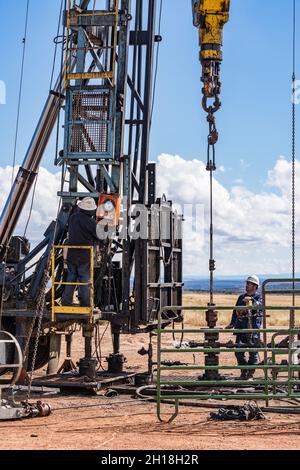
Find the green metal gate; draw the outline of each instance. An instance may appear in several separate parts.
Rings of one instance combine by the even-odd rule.
[[[263,286],[263,306],[251,306],[251,310],[263,310],[263,329],[231,330],[219,328],[193,328],[185,329],[181,327],[175,330],[169,327],[165,327],[163,315],[170,311],[196,311],[203,315],[208,311],[227,311],[236,309],[236,306],[227,306],[165,307],[159,312],[157,334],[157,413],[159,420],[163,421],[161,408],[163,399],[174,400],[175,410],[169,421],[173,421],[178,414],[180,401],[187,399],[212,400],[264,400],[267,407],[271,407],[270,401],[290,399],[295,400],[300,400],[300,341],[294,341],[300,338],[300,326],[295,328],[295,312],[299,312],[300,306],[266,306],[265,301],[268,293],[273,293],[278,291],[266,291],[266,285],[272,282],[292,282],[288,279],[283,280],[267,280]],[[181,348],[163,346],[163,340],[170,335],[174,335],[174,331],[179,335],[193,334],[201,336],[211,334],[215,336],[215,347],[208,346],[206,341],[200,342],[198,346]],[[224,378],[220,377],[216,380],[200,379],[194,375],[202,371],[206,375],[208,371],[227,372],[241,371],[244,369],[261,371],[260,376],[251,381],[236,380],[236,377]],[[164,359],[168,356],[177,358],[183,354],[186,358],[192,355],[199,355],[202,359],[209,354],[215,354],[219,359],[219,365],[210,366],[195,363],[191,365],[164,365]],[[262,333],[263,340],[259,347],[236,347],[229,342],[221,343],[224,335],[241,333],[250,335],[258,331]],[[252,366],[248,365],[244,366],[226,364],[222,364],[225,355],[232,354],[237,352],[258,352],[263,356],[263,360],[257,365]],[[287,328],[277,327],[267,327],[267,312],[289,312],[289,324]],[[289,338],[283,346],[276,344],[276,339],[281,336]],[[275,363],[279,356],[287,358],[280,364]],[[281,294],[299,293],[294,291],[280,291]],[[189,387],[183,391],[174,389],[177,387]],[[181,375],[183,371],[190,374],[189,378]],[[241,389],[241,392],[233,393],[231,389]],[[250,310],[246,307],[238,307],[239,310]],[[295,402],[294,408],[300,405]],[[169,391],[163,390],[167,387]],[[249,389],[254,388],[254,392]],[[286,404],[282,407],[287,408]]]

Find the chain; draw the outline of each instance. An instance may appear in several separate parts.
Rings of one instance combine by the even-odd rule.
[[[208,113],[207,117],[207,121],[209,125],[208,143],[207,150],[207,164],[206,169],[210,174],[210,257],[209,261],[210,283],[210,305],[214,305],[214,272],[216,269],[216,263],[214,259],[214,236],[213,213],[213,172],[216,171],[216,153],[215,146],[219,137],[216,126],[215,113],[221,108],[221,103],[218,94],[220,91],[220,84],[215,90],[215,100],[213,106],[208,106],[207,102],[210,96],[204,96],[203,101],[203,109]]]
[[[296,162],[296,146],[295,142],[296,136],[296,129],[295,131],[296,121],[295,101],[293,98],[292,121],[292,266],[293,288],[293,306],[295,306],[295,286],[296,258],[295,247],[296,243],[295,224],[296,224],[295,217],[296,204],[295,200],[296,192],[296,183],[295,179],[296,167],[295,168]],[[295,75],[293,75],[293,83],[295,83]],[[295,93],[295,89],[293,93]]]
[[[23,362],[23,366],[25,366],[25,363],[28,358],[28,354],[30,341],[32,337],[34,328],[38,314],[38,308],[36,308],[34,316],[32,320],[32,321],[29,332],[28,333],[23,355],[24,360]]]
[[[212,171],[212,172],[216,170],[215,149],[215,144],[217,143],[218,139],[218,132],[216,126],[215,118],[214,114],[213,109],[211,106],[209,109],[208,117],[207,115],[207,120],[209,124],[208,146],[207,149],[207,171]]]
[[[27,357],[30,342],[33,332],[36,321],[38,318],[38,323],[37,328],[33,354],[30,373],[29,376],[28,390],[27,391],[26,402],[27,406],[30,398],[33,378],[33,373],[34,373],[37,355],[39,342],[40,337],[42,328],[42,322],[44,314],[45,301],[46,295],[46,289],[48,282],[50,278],[49,269],[49,263],[45,269],[41,283],[41,286],[35,312],[30,331],[28,335],[27,342],[25,349],[26,352],[23,357]]]
[[[25,344],[23,356],[24,356],[24,364],[27,358],[29,349],[30,341],[32,337],[34,329],[35,324],[38,317],[39,311],[40,313],[41,300],[41,296],[39,295],[37,302],[36,307],[32,321],[27,337],[26,344]]]
[[[210,257],[209,261],[210,281],[210,306],[214,305],[213,300],[214,302],[214,272],[216,269],[216,263],[214,259],[214,236],[213,213],[213,172],[211,169],[210,174]]]
[[[5,247],[5,254],[4,259],[2,265],[2,274],[3,272],[2,284],[0,288],[0,330],[1,332],[2,325],[2,321],[4,309],[5,286],[5,285],[7,269],[7,263],[8,247]]]
[[[296,0],[293,0],[293,72],[292,76],[293,90],[292,119],[292,266],[293,288],[293,306],[295,306],[295,287],[296,265],[296,105],[295,88],[296,74],[295,70],[296,44]]]
[[[295,94],[296,70],[296,0],[293,0],[293,44],[292,48],[293,54],[293,63],[292,84],[293,88],[292,111],[292,259],[293,295],[292,297],[293,307],[295,307],[296,303],[295,287],[296,267],[296,98]],[[290,322],[294,328],[295,322],[295,312],[293,309]],[[290,334],[290,348],[294,342],[294,338],[293,334]],[[300,372],[298,372],[298,377],[300,380]],[[298,335],[298,340],[300,339],[300,335]]]
[[[215,147],[219,137],[216,125],[215,114],[221,107],[221,102],[219,97],[221,92],[220,69],[220,61],[203,60],[202,64],[203,68],[202,78],[203,86],[203,93],[202,106],[207,115],[207,120],[209,128],[207,151],[207,164],[206,169],[210,174],[210,257],[209,261],[210,283],[210,306],[214,305],[214,272],[216,269],[216,263],[214,259],[214,236],[213,213],[213,172],[216,171],[216,152]],[[208,103],[213,100],[212,104]]]
[[[207,165],[206,169],[210,174],[210,257],[209,261],[210,283],[210,305],[214,305],[214,272],[216,269],[216,263],[214,259],[214,236],[213,213],[213,172],[216,171],[216,156],[215,145],[218,140],[218,134],[216,126],[214,112],[214,108],[210,107],[209,112],[207,118],[209,125],[208,146],[207,153]]]

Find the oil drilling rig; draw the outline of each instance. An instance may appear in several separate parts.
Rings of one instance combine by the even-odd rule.
[[[61,345],[61,335],[66,335],[69,355],[74,324],[81,324],[85,341],[85,357],[80,361],[79,374],[95,380],[97,363],[92,357],[92,338],[98,321],[107,320],[111,325],[113,351],[107,359],[109,374],[122,373],[125,359],[120,350],[120,334],[151,331],[157,323],[157,314],[160,308],[169,305],[182,305],[182,215],[178,214],[164,195],[158,198],[156,192],[156,165],[149,162],[149,144],[153,106],[155,49],[162,38],[157,32],[157,0],[120,0],[74,1],[68,0],[63,15],[63,35],[61,39],[63,51],[63,65],[54,87],[50,92],[33,137],[8,198],[0,220],[2,328],[16,336],[25,355],[25,367],[38,369],[47,364],[49,374],[57,372],[57,361]],[[90,308],[83,308],[79,306],[61,307],[60,302],[66,279],[64,267],[64,248],[67,243],[68,221],[79,201],[88,196],[97,202],[99,224],[106,234],[92,250],[92,268],[90,286],[93,295]],[[14,234],[19,218],[37,177],[45,149],[62,110],[64,110],[64,144],[55,157],[55,164],[61,168],[62,178],[58,216],[47,228],[40,243],[31,250],[30,240]],[[177,314],[170,312],[166,317],[174,318]],[[133,236],[144,231],[144,236]]]
[[[157,60],[156,49],[163,38],[157,28],[161,18],[162,2],[159,9],[157,0],[76,0],[68,0],[61,5],[63,32],[55,41],[62,46],[61,71],[50,92],[25,158],[19,170],[0,219],[0,272],[2,329],[16,336],[24,355],[24,371],[34,371],[48,364],[48,375],[57,373],[62,335],[66,338],[68,358],[61,372],[75,372],[71,357],[72,336],[76,325],[81,325],[85,344],[85,356],[81,359],[75,375],[86,382],[101,383],[102,377],[126,375],[123,369],[125,360],[120,347],[120,335],[154,331],[157,326],[159,312],[165,308],[163,322],[167,324],[182,320],[180,309],[165,309],[169,305],[176,307],[182,306],[182,215],[177,213],[165,195],[158,197],[156,189],[156,165],[149,162],[149,148],[154,99]],[[214,114],[220,109],[220,71],[223,28],[229,17],[229,1],[192,1],[193,21],[199,32],[203,90],[203,105],[209,125],[207,170],[212,174],[215,169],[215,145],[218,139]],[[21,213],[34,186],[46,147],[57,123],[57,143],[60,139],[60,117],[64,113],[63,149],[56,148],[55,163],[61,170],[60,202],[57,217],[46,230],[40,243],[31,249],[29,240],[14,233]],[[99,242],[90,249],[90,307],[77,305],[61,306],[61,298],[66,286],[65,249],[73,250],[68,241],[68,224],[80,201],[87,197],[93,198],[97,204]],[[103,320],[111,323],[112,352],[107,358],[108,368],[104,374],[97,374],[98,363],[92,353],[93,338],[98,325]],[[214,259],[210,252],[211,290],[213,286]],[[152,348],[147,351],[149,358],[148,377],[151,376],[151,360]],[[213,311],[207,323],[212,326]],[[8,362],[14,361],[12,352]]]
[[[210,181],[210,300],[208,306],[182,307],[182,215],[177,213],[165,195],[158,197],[156,189],[156,166],[149,161],[150,132],[153,114],[157,60],[156,49],[161,41],[160,28],[162,1],[152,0],[62,0],[61,11],[63,33],[54,40],[62,46],[61,70],[55,84],[51,89],[39,122],[0,219],[0,376],[11,372],[11,384],[29,371],[29,397],[34,371],[48,364],[48,375],[39,383],[54,386],[98,390],[113,383],[135,379],[135,386],[145,382],[156,394],[158,417],[163,420],[160,407],[162,399],[174,400],[175,411],[170,420],[178,415],[179,401],[189,398],[224,400],[264,399],[268,408],[270,400],[292,399],[299,413],[300,385],[300,329],[295,322],[297,285],[300,281],[295,276],[296,207],[295,190],[296,146],[295,103],[293,99],[292,178],[292,279],[266,279],[262,286],[262,304],[239,306],[239,314],[248,317],[248,328],[218,328],[218,311],[235,310],[235,306],[215,306],[214,301],[214,271],[213,174],[216,169],[216,145],[218,138],[215,116],[220,107],[223,29],[229,18],[230,0],[192,0],[193,22],[199,32],[203,90],[202,107],[206,113],[209,130],[207,142],[207,169]],[[56,148],[55,163],[61,170],[61,186],[57,219],[48,226],[40,243],[31,249],[29,239],[14,233],[21,213],[34,186],[45,149],[56,124],[59,143],[60,115],[64,115],[63,148]],[[62,305],[61,299],[68,283],[65,265],[65,251],[73,249],[90,251],[90,305]],[[97,232],[99,240],[94,246],[71,246],[68,240],[68,224],[79,205],[87,196],[97,203]],[[150,332],[150,345],[138,353],[148,356],[148,371],[143,374],[129,374],[125,369],[120,339],[122,334],[136,334]],[[103,321],[111,325],[112,351],[107,358],[107,371],[99,372],[101,361],[99,324]],[[292,306],[267,306],[266,297],[271,294],[278,295],[282,290],[267,289],[267,285],[279,283],[290,285],[283,293],[292,296]],[[23,408],[5,403],[0,409],[3,416],[32,415],[48,415],[48,406]],[[262,356],[258,364],[230,365],[223,357],[233,352],[250,353],[255,351]],[[188,309],[204,314],[208,328],[183,329],[183,312]],[[85,352],[77,367],[72,362],[72,337],[78,324],[83,332]],[[268,328],[268,310],[289,311],[288,328]],[[257,369],[260,373],[252,385],[232,375],[219,374],[223,370],[237,370],[252,377]],[[174,347],[176,332],[197,334],[197,340]],[[67,359],[57,374],[62,335],[66,337]],[[194,363],[169,360],[169,354],[183,355],[193,354]],[[239,333],[244,334],[243,341],[222,340],[222,335]],[[173,335],[173,348],[166,348],[162,343],[162,335]],[[157,337],[157,363],[152,360],[153,350],[151,340],[152,335]],[[263,328],[254,328],[249,319],[256,316],[261,317]],[[168,375],[172,372],[189,371],[192,379]],[[156,385],[150,385],[154,363],[157,367]],[[293,90],[295,95],[295,66],[296,48],[294,39]],[[294,38],[296,25],[296,5],[294,1]],[[253,333],[264,337],[254,341]],[[199,354],[200,361],[196,362],[194,353]],[[139,387],[137,396],[144,398]],[[205,372],[195,378],[196,371]],[[94,339],[96,355],[92,350]]]

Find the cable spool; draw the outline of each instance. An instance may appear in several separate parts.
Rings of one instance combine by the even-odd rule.
[[[17,382],[20,376],[22,370],[23,358],[21,348],[18,342],[14,336],[7,332],[0,331],[0,376],[2,373],[11,372],[7,378],[5,377],[1,380],[0,385],[0,389],[13,387]],[[14,356],[14,360],[12,363],[9,359]]]

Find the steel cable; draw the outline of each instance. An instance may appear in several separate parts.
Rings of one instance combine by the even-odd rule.
[[[295,288],[296,266],[296,199],[295,201],[296,195],[296,98],[295,94],[296,90],[295,88],[296,78],[296,0],[293,0],[293,62],[292,85],[293,89],[292,110],[292,267],[293,289],[293,306],[295,306]]]
[[[57,29],[57,33],[54,39],[55,48],[54,53],[52,68],[50,83],[50,89],[49,87],[50,92],[51,92],[53,84],[53,80],[55,69],[57,53],[57,47],[58,49],[59,40],[57,43],[57,38],[62,38],[62,42],[64,43],[64,37],[59,35],[62,17],[62,13],[64,4],[64,0],[61,0],[61,3],[59,16]]]
[[[20,75],[19,88],[18,99],[17,112],[15,134],[14,142],[13,159],[12,167],[11,186],[11,191],[14,183],[14,176],[16,161],[17,146],[18,142],[19,132],[19,126],[21,107],[23,86],[24,72],[26,51],[28,31],[29,14],[30,4],[30,0],[27,0],[26,5],[25,20],[24,31],[24,35],[22,40],[23,46],[22,54]],[[0,329],[1,331],[4,303],[5,277],[6,273],[7,263],[8,247],[6,247],[4,260],[3,265],[3,279],[1,288],[0,311]]]
[[[30,343],[36,322],[38,320],[32,360],[31,364],[31,368],[29,376],[28,390],[26,400],[27,404],[30,398],[33,376],[38,351],[39,341],[42,330],[42,323],[44,315],[44,311],[46,300],[46,292],[47,284],[50,278],[50,274],[51,270],[50,265],[50,258],[48,258],[45,265],[39,293],[37,300],[36,308],[29,331],[26,342],[26,345],[24,355],[24,367],[29,351]],[[58,217],[62,203],[62,197],[60,197],[58,204],[56,220],[53,235],[53,242],[54,244],[58,225]],[[59,113],[56,131],[56,158],[57,160],[59,142],[60,124],[60,113]],[[63,39],[61,45],[62,50],[61,53],[61,80],[63,80],[63,67],[64,45],[64,30],[63,32]],[[67,169],[63,164],[61,180],[61,192],[63,191]],[[66,0],[62,0],[59,17],[60,20],[62,13],[62,9],[63,3],[66,7]],[[54,55],[52,73],[54,72],[57,49]],[[63,97],[61,95],[59,106],[62,106]],[[50,90],[51,91],[53,77],[51,77]],[[35,187],[34,189],[33,198],[35,191]]]
[[[157,84],[157,80],[159,65],[160,45],[160,40],[157,45],[156,56],[156,61],[154,77],[153,93],[152,100],[152,104],[150,118],[150,129],[152,126],[152,121],[155,104],[156,92]],[[160,3],[159,11],[158,32],[158,36],[162,35],[161,34],[162,12],[163,14],[163,0],[161,0]]]

